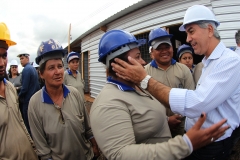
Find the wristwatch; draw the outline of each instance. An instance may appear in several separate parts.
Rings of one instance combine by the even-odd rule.
[[[148,82],[151,77],[150,75],[147,75],[140,83],[141,88],[143,89],[147,89],[148,83]]]

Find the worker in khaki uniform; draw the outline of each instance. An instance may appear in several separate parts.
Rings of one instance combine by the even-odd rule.
[[[81,74],[78,70],[79,64],[79,53],[74,52],[70,52],[67,57],[67,61],[69,69],[67,69],[64,73],[64,83],[65,85],[69,85],[75,87],[80,93],[84,98],[84,81],[81,76]]]
[[[63,58],[66,51],[62,49],[62,46],[57,42],[51,39],[50,40],[42,42],[39,47],[37,54],[36,63],[40,66],[39,70],[41,78],[45,80],[45,86],[31,97],[29,104],[29,111],[28,109],[29,120],[32,136],[36,144],[39,157],[43,160],[51,159],[74,160],[80,159],[83,160],[91,160],[95,155],[95,157],[99,156],[98,147],[93,136],[89,121],[89,117],[84,104],[84,97],[73,87],[63,85],[63,81],[64,71],[62,58]]]
[[[177,61],[172,58],[173,56],[173,50],[172,45],[170,39],[173,36],[169,34],[164,29],[160,28],[156,28],[151,31],[149,35],[149,43],[152,47],[152,52],[154,59],[150,63],[145,66],[145,69],[148,74],[149,75],[158,81],[172,88],[183,88],[195,90],[195,85],[192,74],[191,73],[189,69],[186,65],[176,62]],[[182,117],[181,115],[173,113],[170,108],[166,108],[166,114],[168,117],[168,123],[170,127],[172,136],[181,135],[183,135],[185,131],[184,130],[185,117]]]
[[[110,65],[113,59],[117,57],[127,62],[127,57],[129,56],[136,60],[139,65],[143,66],[146,62],[141,58],[141,54],[138,46],[144,44],[144,40],[137,40],[131,33],[121,30],[111,30],[104,34],[99,43],[99,61],[106,65],[109,76],[106,84],[93,102],[90,113],[90,120],[94,136],[101,150],[108,159],[121,160],[157,160],[161,159],[172,160],[178,160],[187,156],[191,153],[193,148],[195,149],[200,147],[209,143],[210,136],[221,126],[226,121],[219,122],[217,129],[215,125],[204,131],[200,129],[201,126],[206,116],[203,114],[192,130],[181,136],[171,137],[164,106],[160,103],[150,94],[145,90],[147,87],[147,83],[141,83],[141,88],[136,84],[117,77],[113,69]],[[225,127],[222,131],[216,134],[222,134],[226,129]]]
[[[16,90],[12,84],[4,78],[7,64],[7,53],[8,47],[17,44],[11,40],[10,41],[10,36],[9,31],[5,23],[1,22],[0,25],[0,159],[23,160],[38,160],[37,156],[34,150],[34,145],[32,140],[25,126],[19,109],[18,102],[18,98]]]

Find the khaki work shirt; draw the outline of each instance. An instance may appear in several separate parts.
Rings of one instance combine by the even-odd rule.
[[[5,89],[5,94],[6,98],[0,95],[0,159],[22,160],[38,160],[37,155],[35,151],[34,150],[35,147],[31,138],[25,126],[19,109],[16,90],[12,84],[4,79]]]
[[[83,96],[84,98],[84,83],[85,85],[84,81],[81,76],[81,73],[77,71],[76,77],[73,76],[71,71],[70,70],[66,70],[64,73],[64,84],[66,85],[75,87],[80,93],[82,97]]]
[[[46,88],[44,87],[34,95],[30,98],[28,113],[29,117],[29,121],[33,139],[34,139],[40,157],[45,160],[51,157],[55,160],[56,159],[69,160],[89,160],[93,157],[93,153],[89,139],[93,136],[92,131],[90,126],[89,117],[84,104],[84,99],[80,94],[74,87],[68,86],[63,85],[64,94],[64,98],[63,103],[61,109],[59,106],[55,105],[46,91]]]
[[[178,136],[172,139],[165,114],[165,107],[145,90],[141,92],[114,80],[108,79],[108,83],[104,87],[94,101],[91,108],[90,115],[90,120],[94,136],[101,150],[108,159],[121,160],[154,160],[165,159],[169,160],[180,159],[190,154],[190,150],[182,136]]]
[[[157,64],[154,59],[153,61],[145,66],[145,69],[148,75],[149,75],[155,79],[163,84],[172,88],[181,88],[193,90],[195,89],[195,84],[191,72],[187,66],[183,64],[179,63],[174,60],[171,61],[172,64],[165,70],[157,66]],[[185,120],[184,117],[181,121],[181,123],[178,127],[172,128],[171,129],[172,136],[179,135],[183,135],[185,131],[184,130],[184,126]],[[170,108],[166,108],[166,112],[167,116],[171,116],[174,115]]]

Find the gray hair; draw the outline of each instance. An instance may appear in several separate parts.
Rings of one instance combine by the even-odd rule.
[[[235,35],[235,39],[237,44],[239,45],[240,43],[240,30],[238,30]]]
[[[217,29],[215,22],[211,21],[199,21],[195,23],[201,28],[207,28],[209,24],[210,25],[213,27],[214,31],[213,33],[215,38],[218,38],[216,39],[221,40],[221,38]]]

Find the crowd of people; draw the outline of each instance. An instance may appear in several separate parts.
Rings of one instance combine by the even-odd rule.
[[[10,62],[9,74],[6,76],[6,68],[8,60],[8,48],[16,44],[10,37],[9,29],[4,22],[0,23],[0,143],[0,157],[4,159],[51,160],[60,159],[77,160],[75,159],[88,160],[97,159],[101,151],[107,159],[122,160],[144,159],[194,160],[198,159],[203,160],[213,159],[224,160],[230,156],[233,147],[240,137],[240,78],[240,57],[238,53],[240,45],[240,30],[235,35],[237,46],[235,52],[225,47],[220,38],[217,28],[219,24],[214,15],[207,7],[200,5],[195,5],[187,9],[183,23],[179,30],[187,33],[187,44],[180,45],[176,54],[177,60],[173,59],[173,47],[170,39],[174,36],[170,34],[164,29],[158,27],[150,31],[148,40],[149,50],[152,61],[148,64],[142,59],[139,47],[147,42],[143,39],[137,40],[134,35],[126,31],[117,29],[108,31],[101,37],[98,50],[99,56],[98,61],[106,65],[108,78],[105,85],[94,101],[89,114],[85,108],[84,89],[84,82],[78,69],[80,61],[79,53],[73,52],[68,53],[67,57],[68,69],[64,72],[63,57],[67,53],[57,41],[52,39],[42,41],[37,49],[37,56],[34,63],[30,65],[28,53],[22,53],[18,55],[21,64],[24,68],[21,75],[18,71],[18,63],[15,59]],[[202,62],[194,66],[193,62],[193,54],[204,55]]]

